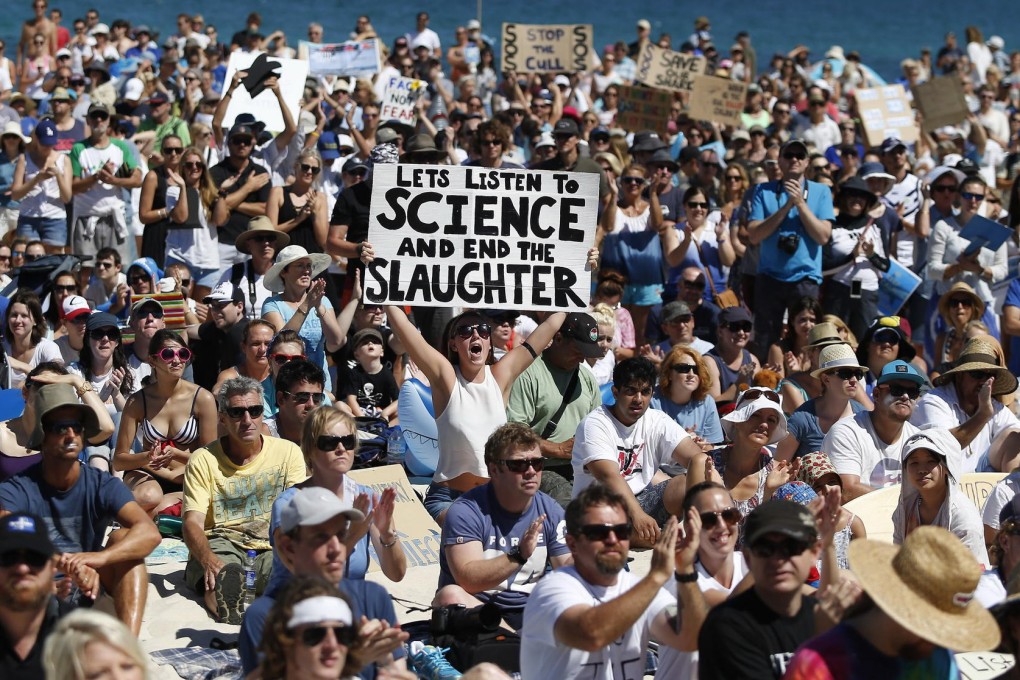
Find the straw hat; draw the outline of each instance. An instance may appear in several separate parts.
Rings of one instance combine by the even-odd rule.
[[[956,283],[945,293],[940,298],[938,304],[938,310],[943,319],[949,319],[950,311],[949,301],[955,297],[966,297],[970,299],[971,305],[975,312],[971,319],[980,320],[984,314],[985,304],[970,285],[962,281]]]
[[[822,348],[829,345],[846,343],[840,335],[837,327],[830,322],[822,322],[814,325],[809,332],[808,339],[808,347],[813,348]]]
[[[297,245],[291,245],[282,249],[277,255],[275,264],[269,269],[264,278],[264,285],[270,291],[278,293],[284,291],[284,284],[280,274],[289,264],[302,259],[310,259],[312,266],[311,278],[314,278],[323,272],[330,266],[332,259],[329,255],[318,253],[309,254],[304,247]]]
[[[721,418],[721,426],[728,441],[733,441],[735,436],[735,425],[749,420],[752,415],[760,410],[771,409],[776,411],[779,416],[779,422],[773,432],[768,444],[772,445],[784,439],[788,435],[787,419],[782,409],[781,401],[781,395],[775,393],[777,398],[773,400],[763,395],[748,399],[745,395],[749,393],[755,394],[756,389],[758,394],[772,391],[765,388],[752,388],[740,394],[735,402],[736,408]]]
[[[32,434],[27,445],[27,449],[38,450],[45,436],[42,426],[43,420],[48,413],[61,408],[70,406],[78,410],[81,421],[85,426],[83,438],[86,442],[100,433],[100,429],[97,416],[91,408],[80,402],[73,387],[67,384],[56,383],[43,385],[38,391],[35,397],[36,420]]]
[[[951,369],[943,373],[933,381],[936,386],[941,386],[952,382],[954,376],[971,371],[984,371],[994,374],[994,380],[992,388],[992,396],[998,396],[1010,394],[1016,390],[1018,385],[1017,378],[1008,369],[1001,365],[996,348],[983,338],[973,338],[967,342],[958,358]]]
[[[846,368],[858,369],[866,373],[868,369],[858,363],[856,354],[848,344],[842,343],[824,346],[819,355],[819,367],[811,372],[812,377],[819,378],[822,374],[835,369]]]
[[[1000,642],[1000,629],[994,618],[974,597],[982,572],[981,566],[958,538],[944,528],[930,526],[922,526],[914,530],[899,547],[867,538],[851,542],[848,553],[851,568],[864,590],[886,615],[905,628],[931,643],[955,651],[980,651],[994,649]]]
[[[248,242],[250,238],[262,232],[272,232],[275,236],[275,248],[278,253],[290,243],[290,237],[287,233],[276,230],[269,218],[265,216],[258,216],[249,220],[248,229],[240,234],[235,240],[236,249],[242,253],[251,254]]]

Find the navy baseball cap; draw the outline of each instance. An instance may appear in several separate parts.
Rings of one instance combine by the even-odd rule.
[[[51,147],[55,146],[58,142],[57,128],[55,122],[51,119],[44,119],[37,124],[35,130],[35,134],[38,141],[42,146]]]

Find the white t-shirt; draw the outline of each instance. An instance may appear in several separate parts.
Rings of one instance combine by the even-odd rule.
[[[420,45],[428,46],[431,55],[441,48],[441,43],[438,34],[430,28],[426,28],[420,32],[410,32],[405,35],[412,53]]]
[[[993,488],[987,499],[982,512],[982,520],[983,524],[997,531],[1001,528],[999,519],[1001,510],[1012,501],[1013,497],[1020,491],[1020,472],[1014,472],[998,482]]]
[[[33,369],[41,363],[52,361],[63,364],[64,362],[60,349],[54,341],[43,338],[35,347],[31,358],[28,363],[29,369]],[[17,370],[12,367],[10,370],[10,379],[12,385],[20,385],[25,381],[27,374]],[[4,350],[9,357],[12,353],[11,346],[6,338],[2,340]]]
[[[661,465],[673,463],[672,453],[679,443],[690,436],[676,421],[661,411],[650,409],[632,426],[626,427],[611,414],[610,407],[602,406],[583,419],[576,430],[572,456],[572,464],[574,472],[573,497],[575,497],[595,480],[585,467],[593,461],[608,460],[618,464],[620,472],[634,494],[638,494],[646,488]]]
[[[96,375],[92,377],[90,381],[94,389],[101,399],[108,404],[112,404],[112,400],[114,395],[114,390],[108,385],[113,372],[112,370],[102,375]],[[141,385],[134,382],[134,371],[132,371],[125,377],[130,387],[129,394],[139,390]],[[67,365],[68,372],[72,374],[84,377],[84,371],[78,362]]]
[[[645,670],[645,655],[651,623],[657,615],[677,600],[661,589],[639,618],[620,638],[604,648],[591,652],[569,647],[557,641],[554,632],[556,622],[565,611],[577,605],[596,606],[616,598],[633,587],[640,579],[632,572],[620,572],[616,584],[608,587],[596,586],[585,582],[572,565],[558,570],[540,580],[529,598],[524,611],[520,657],[522,678],[542,678],[598,680],[641,680]]]
[[[838,420],[827,432],[820,449],[827,454],[837,473],[859,476],[861,482],[877,489],[900,483],[902,472],[900,457],[902,443],[919,429],[909,422],[905,422],[899,438],[890,444],[886,444],[877,434],[872,423],[871,412],[863,411],[854,416]]]
[[[205,209],[199,204],[197,217],[200,226],[192,228],[176,228],[168,230],[166,245],[166,255],[197,269],[219,269],[220,261],[217,247],[218,239],[218,228],[210,222]],[[180,186],[167,186],[165,201],[166,209],[171,212],[177,205],[181,191]]]

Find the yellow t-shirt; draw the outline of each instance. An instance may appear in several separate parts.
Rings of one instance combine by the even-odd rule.
[[[236,466],[224,452],[221,439],[192,453],[185,472],[183,512],[195,511],[205,513],[205,528],[207,535],[225,537],[243,549],[270,550],[268,533],[273,503],[284,490],[306,479],[307,472],[302,452],[298,446],[286,440],[263,435],[261,452],[254,460],[243,466]]]

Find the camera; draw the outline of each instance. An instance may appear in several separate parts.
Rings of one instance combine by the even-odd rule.
[[[430,629],[433,636],[448,635],[456,637],[474,636],[481,632],[494,632],[499,628],[502,617],[499,607],[491,602],[472,608],[467,608],[464,604],[438,607],[433,609]]]
[[[788,255],[792,256],[798,249],[800,241],[800,236],[795,233],[787,233],[789,234],[780,235],[778,239],[777,246],[779,249]]]

